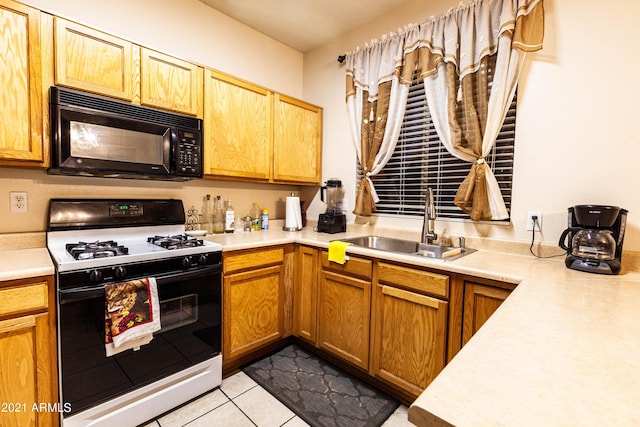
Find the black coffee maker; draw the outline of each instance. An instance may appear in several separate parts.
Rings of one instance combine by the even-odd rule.
[[[342,210],[342,201],[343,193],[342,184],[339,179],[332,178],[327,181],[325,185],[321,187],[321,200],[327,204],[327,209],[325,213],[319,215],[317,231],[332,234],[346,231],[346,217]]]
[[[564,264],[569,268],[587,272],[603,274],[618,274],[621,268],[621,259],[623,242],[626,225],[627,210],[615,206],[599,205],[576,205],[568,209],[568,228],[562,232],[558,245],[568,253]]]

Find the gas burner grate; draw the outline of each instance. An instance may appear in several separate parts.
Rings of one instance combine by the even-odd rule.
[[[116,256],[127,255],[129,251],[127,247],[119,245],[113,239],[108,241],[82,242],[66,244],[66,250],[75,260],[84,260],[98,258],[114,257]]]
[[[170,250],[175,249],[189,248],[203,246],[203,240],[192,237],[185,234],[180,235],[168,236],[158,236],[148,237],[147,240],[148,242],[153,244]]]

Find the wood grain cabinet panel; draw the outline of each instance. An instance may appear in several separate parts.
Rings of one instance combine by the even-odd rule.
[[[141,104],[148,106],[164,109],[199,117],[203,117],[203,83],[204,69],[193,64],[146,48],[142,48],[141,55]]]
[[[371,370],[372,374],[398,387],[409,394],[414,400],[444,367],[446,362],[447,312],[448,302],[428,296],[385,285],[377,285],[374,298],[374,307],[371,357]]]
[[[130,42],[90,28],[56,17],[54,42],[55,48],[55,84],[80,89],[95,93],[125,100],[130,102],[139,103],[140,96],[139,91],[140,48]]]
[[[311,247],[303,246],[297,247],[297,269],[295,274],[294,295],[294,334],[300,338],[305,340],[313,344],[317,343],[317,294],[318,284],[319,250]]]
[[[226,75],[205,69],[204,142],[204,153],[205,175],[221,178],[248,178],[267,182],[270,178],[273,142],[272,135],[272,92],[265,89]]]
[[[0,93],[0,164],[5,165],[46,166],[48,162],[48,150],[43,138],[43,107],[41,29],[41,15],[39,11],[10,0],[0,0],[0,50],[2,57],[0,61],[0,79],[2,86]]]
[[[0,283],[0,342],[0,403],[14,405],[12,409],[3,406],[0,416],[0,426],[58,426],[58,413],[54,411],[42,411],[34,410],[34,404],[38,409],[40,404],[56,404],[57,397],[56,339],[53,302],[53,277],[18,280]],[[20,298],[20,289],[25,291],[24,298]]]
[[[315,184],[321,184],[322,129],[322,112],[321,108],[281,94],[276,94],[275,99],[274,153],[273,181]]]
[[[223,361],[226,366],[230,366],[242,356],[282,339],[285,333],[285,272],[283,248],[272,248],[263,250],[240,251],[236,254],[232,253],[224,257],[223,306]]]
[[[464,286],[463,330],[462,333],[462,345],[466,344],[471,338],[497,309],[502,303],[511,293],[511,289],[496,287],[469,281],[465,281]]]
[[[320,347],[357,366],[367,370],[369,364],[369,342],[370,320],[371,290],[371,282],[357,278],[322,270],[319,286],[318,318],[318,341]]]

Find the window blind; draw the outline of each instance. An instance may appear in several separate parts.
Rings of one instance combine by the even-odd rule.
[[[439,139],[429,112],[424,91],[424,83],[420,80],[414,79],[409,91],[407,106],[398,142],[392,157],[380,173],[372,178],[380,200],[376,205],[376,214],[419,216],[424,214],[427,187],[433,188],[438,217],[464,220],[470,217],[454,204],[453,200],[458,188],[469,172],[472,164],[459,159],[449,153]],[[516,96],[512,102],[494,147],[486,159],[498,181],[509,214],[511,202],[516,113]],[[361,168],[358,164],[358,182],[362,177]]]

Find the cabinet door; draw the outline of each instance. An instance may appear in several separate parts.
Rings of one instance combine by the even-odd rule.
[[[204,142],[205,160],[205,175],[222,178],[251,179],[269,181],[272,159],[272,121],[273,117],[272,100],[272,92],[254,85],[210,70],[205,70]]]
[[[139,103],[139,67],[139,47],[125,40],[56,17],[55,22],[55,80],[56,84],[84,90],[132,102]]]
[[[445,366],[447,327],[447,302],[427,296],[389,286],[377,285],[373,318],[374,330],[372,336],[371,370],[373,374],[407,391],[415,399]]]
[[[466,281],[464,285],[463,331],[462,341],[462,345],[466,344],[472,337],[510,294],[511,290],[486,285],[472,282]]]
[[[2,55],[0,62],[0,79],[2,86],[0,97],[0,160],[3,164],[26,165],[30,162],[42,163],[46,161],[43,142],[43,106],[41,50],[41,28],[39,11],[9,0],[0,0],[0,51]]]
[[[317,320],[317,293],[318,275],[317,275],[319,260],[318,250],[310,247],[300,246],[297,252],[297,270],[295,282],[294,299],[294,331],[295,335],[311,343],[316,344]]]
[[[284,308],[283,293],[282,265],[262,268],[242,273],[230,274],[224,278],[224,306],[223,359],[227,362],[262,346],[278,340],[283,337],[283,312]]]
[[[148,49],[142,48],[141,55],[141,104],[174,111],[199,117],[203,116],[203,69],[191,63]]]
[[[29,315],[0,321],[0,389],[0,402],[13,406],[4,408],[0,414],[0,424],[10,426],[22,426],[37,425],[44,426],[57,424],[57,412],[45,410],[41,411],[34,410],[34,404],[38,409],[40,403],[51,404],[55,403],[57,397],[51,394],[53,377],[49,348],[56,345],[50,340],[49,315],[45,314]]]
[[[318,327],[318,339],[320,347],[355,365],[364,369],[368,369],[371,286],[370,282],[322,270],[320,283],[318,309],[319,322]]]
[[[273,181],[292,182],[306,184],[320,184],[321,180],[322,132],[322,108],[282,95],[277,93],[275,102],[274,155]]]

